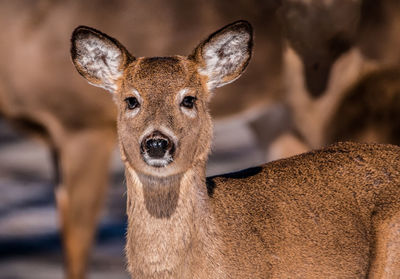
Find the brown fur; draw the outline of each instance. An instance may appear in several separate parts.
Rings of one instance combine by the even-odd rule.
[[[128,224],[127,244],[128,268],[133,278],[267,278],[375,278],[384,272],[389,276],[395,274],[399,267],[396,249],[398,245],[398,234],[396,230],[400,208],[400,147],[388,145],[341,143],[322,150],[312,152],[240,172],[205,179],[205,166],[211,139],[211,121],[207,110],[209,95],[206,85],[209,76],[200,74],[195,70],[202,67],[198,59],[176,56],[169,58],[144,58],[133,61],[123,72],[115,98],[119,109],[118,128],[122,159],[125,163],[128,193]],[[150,131],[167,127],[177,138],[177,152],[173,162],[159,169],[146,164],[140,152],[140,138],[150,126]],[[181,113],[177,94],[184,85],[197,98],[194,119]],[[132,95],[133,88],[139,92],[142,101],[134,117],[125,104],[125,98]],[[226,27],[207,42],[218,42],[225,31],[233,31],[235,26],[245,24],[240,22]],[[72,37],[72,49],[83,46]],[[90,80],[90,72],[83,72],[84,76]],[[75,65],[81,64],[80,58],[74,61]]]
[[[340,144],[326,149],[275,162],[267,165],[257,173],[249,177],[222,177],[214,178],[215,188],[213,203],[223,231],[225,243],[230,243],[228,254],[234,262],[243,263],[229,267],[236,268],[234,274],[243,277],[263,265],[265,269],[253,277],[293,278],[363,278],[374,275],[368,273],[374,253],[375,229],[379,224],[400,210],[399,185],[399,151],[398,147],[349,144]],[[383,215],[378,219],[375,215]]]

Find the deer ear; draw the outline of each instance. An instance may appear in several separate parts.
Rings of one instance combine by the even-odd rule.
[[[122,45],[118,41],[95,29],[84,26],[79,26],[73,32],[71,40],[71,55],[73,63],[80,74],[87,79],[90,84],[103,88],[113,93],[118,89],[117,81],[122,77],[125,68],[134,59]]]
[[[228,25],[212,34],[196,48],[194,52],[191,56],[199,65],[198,72],[208,78],[207,83],[208,89],[211,90],[232,82],[241,76],[248,64],[252,53],[253,39],[253,34],[252,27],[249,22],[241,20]]]

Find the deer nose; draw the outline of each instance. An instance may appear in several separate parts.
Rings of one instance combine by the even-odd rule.
[[[170,154],[171,154],[174,148],[174,145],[172,141],[166,136],[160,132],[159,131],[155,131],[148,136],[144,139],[143,140],[141,144],[141,148],[143,153],[147,153],[148,156],[154,159],[160,159],[164,157],[168,150]]]

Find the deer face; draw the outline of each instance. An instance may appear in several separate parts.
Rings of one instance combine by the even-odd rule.
[[[312,97],[318,98],[325,92],[329,79],[332,66],[338,58],[342,54],[349,50],[353,43],[357,30],[361,6],[362,1],[356,0],[351,1],[343,0],[308,1],[302,0],[285,0],[279,11],[279,13],[287,38],[293,48],[300,56],[303,62],[304,68],[306,85]]]
[[[212,129],[208,106],[212,90],[231,82],[238,78],[247,66],[251,55],[252,41],[252,32],[250,24],[244,21],[238,21],[217,31],[199,45],[190,56],[157,57],[149,58],[135,58],[116,40],[96,30],[86,27],[79,27],[73,32],[71,53],[73,61],[77,69],[91,84],[104,88],[113,94],[118,107],[118,131],[123,160],[134,170],[147,175],[166,176],[185,172],[189,168],[198,160],[205,161],[210,148]]]

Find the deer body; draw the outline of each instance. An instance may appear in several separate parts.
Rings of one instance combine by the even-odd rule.
[[[118,41],[92,28],[81,26],[73,32],[71,53],[72,59],[79,73],[91,83],[112,92],[118,108],[118,130],[121,156],[126,168],[128,228],[126,250],[130,275],[135,278],[355,278],[397,276],[400,268],[398,258],[400,215],[400,148],[388,145],[341,143],[322,150],[304,154],[240,172],[206,179],[205,167],[211,143],[212,125],[207,108],[212,90],[235,80],[241,75],[250,60],[252,47],[252,28],[246,21],[238,21],[219,30],[201,43],[190,56],[135,58]]]
[[[387,263],[383,261],[384,255],[374,255],[376,248],[376,237],[381,236],[389,247],[398,247],[399,232],[379,231],[380,226],[400,211],[400,198],[399,147],[391,146],[345,143],[332,146],[324,150],[307,153],[236,173],[206,179],[201,170],[190,169],[171,185],[162,179],[155,185],[146,185],[146,178],[140,178],[132,168],[128,167],[126,173],[128,189],[128,210],[129,222],[127,250],[129,268],[134,278],[247,278],[310,278],[381,278],[382,273],[369,273],[371,261],[375,270],[382,272]],[[149,203],[157,203],[153,206],[167,205],[159,211],[171,216],[163,218],[148,209]],[[158,188],[161,199],[153,199],[144,193],[148,186]],[[177,203],[168,205],[169,199],[168,192],[178,196]],[[399,275],[398,270],[387,269],[387,275]],[[398,217],[392,223],[398,226],[400,221]],[[397,255],[388,253],[388,257]]]

